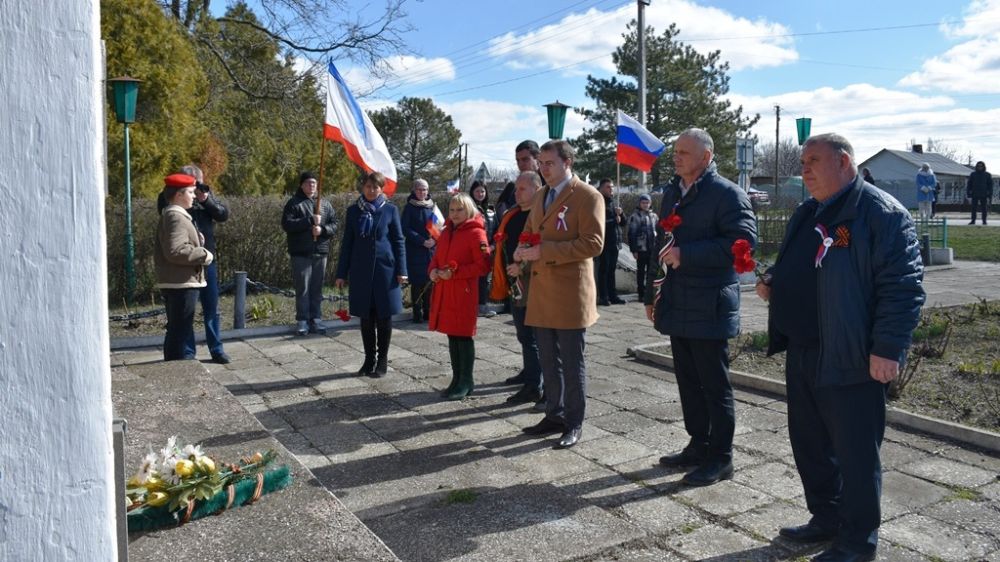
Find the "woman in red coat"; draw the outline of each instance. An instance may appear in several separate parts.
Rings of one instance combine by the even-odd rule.
[[[432,295],[429,325],[431,329],[448,335],[453,377],[450,385],[442,394],[447,400],[459,400],[473,392],[473,367],[475,359],[474,337],[478,313],[479,277],[490,271],[490,255],[483,217],[479,214],[472,199],[466,193],[453,196],[449,204],[449,215],[428,269],[430,280],[436,284]]]

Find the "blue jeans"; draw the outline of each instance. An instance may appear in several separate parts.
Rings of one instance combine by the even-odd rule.
[[[525,307],[512,306],[512,313],[518,342],[521,344],[524,376],[524,387],[542,391],[542,372],[539,357],[538,347],[535,336],[535,328],[525,325],[526,311]]]
[[[194,359],[193,353],[188,353],[185,349],[185,344],[189,339],[193,339],[193,323],[198,295],[198,289],[193,288],[189,289],[161,289],[165,305],[167,321],[163,347],[164,361]]]
[[[206,343],[212,356],[223,353],[223,346],[220,334],[220,316],[218,308],[219,298],[219,291],[217,267],[215,262],[204,268],[207,285],[199,290],[199,299],[202,306],[206,337]],[[196,357],[195,335],[192,329],[189,337],[185,343],[185,355],[192,357]]]

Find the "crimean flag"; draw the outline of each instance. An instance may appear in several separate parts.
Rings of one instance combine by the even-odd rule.
[[[460,182],[459,178],[454,180],[450,181],[446,184],[446,189],[448,193],[457,193],[460,188]]]
[[[396,169],[383,139],[366,114],[360,107],[333,63],[328,65],[328,77],[324,131],[325,138],[342,144],[347,155],[356,164],[367,172],[378,171],[386,177],[384,191],[387,196],[392,196],[396,189],[397,178]]]
[[[636,120],[619,110],[617,114],[617,162],[637,169],[644,172],[650,172],[658,156],[665,150],[665,144],[645,128]]]
[[[432,238],[436,241],[440,236],[442,227],[444,223],[444,219],[442,213],[436,205],[433,208],[433,213],[428,219],[425,226],[427,231]]]

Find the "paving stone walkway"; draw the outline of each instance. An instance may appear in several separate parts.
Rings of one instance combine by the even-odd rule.
[[[225,344],[235,362],[225,367],[205,363],[214,378],[224,386],[335,495],[403,560],[779,560],[805,558],[823,548],[798,546],[777,537],[778,527],[805,522],[808,517],[788,441],[784,401],[776,397],[736,390],[735,479],[705,488],[689,488],[679,483],[683,473],[659,467],[657,457],[686,445],[678,393],[670,373],[627,357],[627,347],[664,340],[646,322],[641,304],[601,307],[602,318],[587,334],[588,407],[582,442],[571,450],[552,450],[553,438],[528,438],[519,430],[541,419],[529,406],[508,406],[504,400],[514,389],[502,384],[521,364],[509,314],[480,320],[476,344],[476,393],[462,402],[442,402],[437,393],[451,380],[446,338],[409,322],[397,324],[392,343],[389,375],[381,380],[354,376],[363,358],[358,330],[333,330],[327,336],[255,338]],[[1000,458],[925,436],[888,428],[882,457],[885,465],[880,560],[1000,560]],[[935,303],[970,298],[970,268],[929,273],[928,292]],[[988,298],[1000,288],[1000,267],[992,266],[975,271]],[[746,329],[760,329],[757,297],[744,293]],[[158,357],[159,351],[118,351],[115,358],[126,363]]]

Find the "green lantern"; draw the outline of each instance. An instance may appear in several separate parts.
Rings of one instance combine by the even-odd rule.
[[[563,134],[567,109],[571,106],[560,103],[557,99],[556,101],[545,105],[547,109],[548,129],[549,138],[553,140],[562,138]]]
[[[135,115],[138,91],[138,85],[141,80],[125,76],[106,80],[113,86],[113,99],[116,116],[116,120],[124,125],[125,209],[125,262],[126,284],[126,302],[130,305],[134,303],[136,283],[135,262],[134,256],[135,252],[132,225],[130,152],[129,124],[135,122]]]
[[[798,140],[800,147],[810,137],[811,127],[811,118],[802,117],[796,119],[796,125]]]

